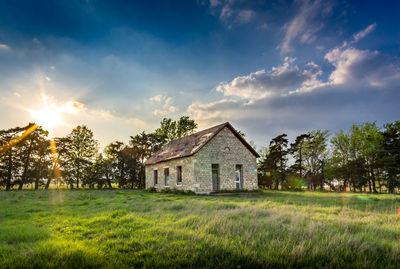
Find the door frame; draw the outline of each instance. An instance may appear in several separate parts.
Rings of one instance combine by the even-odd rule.
[[[213,163],[212,165],[211,163],[212,177],[212,190],[215,191],[219,191],[220,189],[220,169],[219,164],[215,163]],[[216,175],[215,184],[214,181],[214,173],[216,170]]]

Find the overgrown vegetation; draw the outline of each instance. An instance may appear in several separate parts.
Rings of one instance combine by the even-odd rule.
[[[181,267],[244,268],[271,267],[288,268],[292,267],[363,268],[398,268],[400,264],[400,217],[397,212],[400,205],[399,196],[386,194],[382,195],[346,193],[294,192],[268,191],[261,193],[218,197],[208,196],[194,196],[114,189],[110,190],[53,190],[0,192],[0,268],[70,268]]]
[[[400,187],[400,121],[383,125],[382,129],[374,123],[368,122],[361,124],[355,124],[346,132],[342,130],[330,137],[328,131],[318,130],[299,135],[291,145],[285,133],[272,139],[268,148],[264,148],[260,151],[261,159],[259,163],[260,185],[271,189],[300,189],[306,186],[308,190],[322,189],[328,187],[332,190],[342,191],[350,189],[354,192],[387,192],[394,193],[399,191]],[[289,162],[290,157],[293,161]]]
[[[15,128],[7,130],[0,130],[0,188],[7,190],[29,188],[38,189],[42,186],[47,189],[52,181],[58,186],[74,188],[86,187],[93,188],[115,187],[124,188],[144,188],[144,161],[171,140],[193,133],[197,127],[196,122],[184,115],[177,121],[166,118],[160,122],[160,127],[151,133],[143,132],[130,138],[129,145],[116,141],[107,145],[103,152],[99,152],[98,144],[92,131],[87,126],[77,126],[65,137],[54,139],[55,144],[47,137],[48,133],[40,127],[26,136],[20,136],[35,125],[31,124],[23,128]],[[342,130],[332,135],[326,130],[316,130],[297,136],[291,144],[286,134],[279,135],[271,140],[268,147],[261,148],[258,167],[260,187],[278,190],[329,189],[335,191],[350,190],[354,192],[395,193],[400,190],[400,120],[380,127],[373,122],[355,124],[346,132]],[[254,142],[250,141],[251,146],[255,147]],[[245,136],[243,132],[239,131],[240,135]]]
[[[112,187],[116,185],[120,188],[144,188],[144,163],[146,159],[161,147],[171,140],[183,136],[193,133],[197,126],[195,121],[186,116],[182,116],[177,122],[166,118],[160,122],[160,126],[152,133],[143,132],[135,136],[131,136],[128,145],[122,142],[116,141],[106,146],[103,152],[99,152],[99,144],[96,140],[92,131],[86,126],[77,126],[67,136],[50,139],[47,132],[33,123],[23,127],[19,127],[6,130],[0,130],[0,187],[9,190],[17,188],[22,189],[33,185],[36,190],[42,186],[47,189],[52,182],[60,187],[78,188],[82,187],[95,188]]]

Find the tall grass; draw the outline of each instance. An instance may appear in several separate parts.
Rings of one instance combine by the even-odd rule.
[[[244,267],[323,267],[334,268],[343,267],[366,268],[378,267],[395,268],[400,266],[400,217],[397,213],[400,203],[400,197],[392,195],[370,195],[329,193],[288,192],[268,191],[263,193],[229,196],[194,196],[123,190],[49,190],[45,191],[30,191],[0,192],[0,267],[19,268],[61,267],[66,268],[185,267],[215,267],[219,268]]]

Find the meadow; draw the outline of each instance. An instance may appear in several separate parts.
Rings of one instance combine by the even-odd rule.
[[[162,268],[181,267],[246,268],[269,267],[383,268],[395,268],[400,266],[400,196],[384,194],[377,195],[350,193],[296,192],[266,191],[253,194],[238,194],[230,196],[203,196],[156,193],[134,190],[58,190],[0,192],[0,268],[120,268],[133,267]]]

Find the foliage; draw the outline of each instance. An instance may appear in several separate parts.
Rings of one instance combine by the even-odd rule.
[[[63,184],[70,187],[107,188],[145,188],[145,161],[162,147],[166,142],[194,132],[197,126],[193,119],[185,116],[176,121],[166,118],[160,122],[160,127],[153,132],[143,132],[131,137],[128,144],[118,141],[110,143],[100,154],[93,132],[87,126],[76,126],[68,136],[56,138],[51,144],[47,132],[33,123],[23,126],[0,131],[0,189],[12,190],[30,187],[36,189],[50,187],[51,182]],[[260,155],[258,162],[258,181],[260,187],[272,189],[300,189],[306,186],[308,190],[326,189],[335,190],[350,190],[354,192],[386,192],[395,193],[400,190],[400,120],[380,127],[374,122],[354,124],[346,131],[341,130],[329,138],[329,131],[316,130],[301,134],[290,144],[286,134],[279,135],[271,140],[268,147],[261,147],[258,151]],[[249,142],[256,149],[255,143]],[[22,135],[30,131],[30,135]]]
[[[65,161],[64,164],[67,165],[67,169],[64,169],[64,176],[68,179],[67,183],[73,188],[74,183],[76,184],[76,188],[79,188],[79,183],[84,181],[85,174],[90,167],[95,161],[98,151],[99,143],[93,138],[93,132],[85,125],[75,127],[70,134],[66,136],[65,140],[59,140],[64,142],[63,148]]]
[[[381,133],[382,137],[382,150],[380,156],[384,170],[387,171],[386,176],[387,181],[386,185],[390,193],[393,193],[395,189],[400,187],[400,120],[393,123],[389,123],[385,125],[385,131]]]
[[[275,186],[276,191],[279,185],[283,186],[286,179],[287,166],[288,150],[288,141],[286,134],[282,134],[272,139],[269,146],[268,153],[264,158],[263,162],[260,165],[260,170],[267,172],[272,170],[272,176]]]
[[[161,143],[162,145],[173,140],[193,133],[197,127],[197,123],[193,120],[187,116],[183,116],[177,121],[173,121],[169,118],[164,118],[160,123],[161,126],[155,130],[154,134]]]

